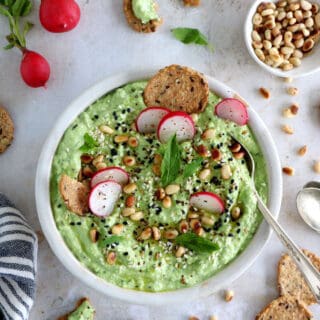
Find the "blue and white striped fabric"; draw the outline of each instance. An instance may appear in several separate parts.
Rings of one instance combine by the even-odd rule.
[[[35,234],[29,226],[25,218],[4,195],[0,193],[0,320],[2,310],[2,318],[8,320],[27,320],[32,306],[35,292],[36,260],[37,262],[37,238]]]

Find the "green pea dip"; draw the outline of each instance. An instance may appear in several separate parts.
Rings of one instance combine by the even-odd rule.
[[[204,145],[210,150],[214,148],[220,150],[223,158],[217,162],[208,157],[203,159],[202,168],[185,180],[179,178],[180,191],[172,196],[172,207],[163,208],[161,201],[156,199],[155,192],[159,188],[160,180],[152,171],[154,157],[161,145],[155,134],[142,135],[131,127],[140,111],[146,107],[142,97],[146,82],[141,81],[128,84],[100,98],[79,115],[66,131],[59,144],[53,159],[50,190],[52,208],[57,227],[67,245],[77,259],[87,268],[95,274],[108,282],[124,288],[153,292],[169,291],[196,285],[211,277],[224,268],[231,262],[247,247],[262,220],[251,185],[248,169],[244,159],[236,159],[230,149],[233,136],[243,143],[253,155],[256,165],[256,187],[262,198],[266,201],[268,192],[266,165],[261,150],[248,126],[239,126],[234,123],[217,117],[214,113],[215,106],[221,99],[211,91],[209,98],[209,102],[204,112],[199,114],[196,123],[196,134],[193,140],[181,143],[182,161],[188,163],[198,156],[194,146]],[[136,183],[137,189],[134,195],[136,200],[136,210],[144,212],[143,221],[133,221],[121,213],[125,206],[126,195],[122,194],[112,214],[104,218],[100,218],[91,214],[79,216],[68,210],[59,193],[58,183],[62,173],[76,179],[81,168],[80,156],[84,153],[79,149],[84,143],[84,134],[90,134],[100,145],[86,152],[95,156],[103,153],[107,166],[120,166],[130,174],[130,181]],[[182,257],[176,257],[175,253],[177,249],[174,241],[162,239],[158,241],[151,239],[143,241],[137,239],[146,226],[157,226],[162,233],[169,229],[177,229],[181,220],[188,220],[189,204],[190,195],[198,191],[209,191],[217,194],[224,200],[225,210],[222,214],[204,214],[214,221],[213,225],[203,225],[203,237],[217,244],[220,249],[211,253],[198,253],[188,249]],[[136,137],[139,143],[136,148],[114,142],[114,136],[122,134]],[[226,180],[222,179],[221,172],[222,164],[229,164],[233,176]],[[136,166],[126,167],[122,160],[125,155],[135,156]],[[215,129],[215,137],[210,140],[203,140],[201,135],[208,128]],[[200,180],[198,176],[203,167],[209,168],[211,172],[209,178],[205,181]],[[106,262],[106,252],[116,252],[116,260],[113,265]],[[115,224],[123,224],[123,232],[115,237],[111,230]],[[93,227],[99,232],[99,240],[94,244],[89,235]],[[115,130],[113,134],[104,134],[98,129],[102,125],[107,125]],[[236,206],[241,209],[241,216],[237,219],[232,218],[232,209]]]
[[[143,24],[145,24],[151,21],[152,20],[159,20],[159,18],[158,14],[156,10],[155,2],[152,0],[132,0],[132,8],[135,16],[139,19],[140,19]]]

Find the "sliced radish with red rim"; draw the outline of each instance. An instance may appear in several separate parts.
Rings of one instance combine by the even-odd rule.
[[[192,140],[195,134],[195,126],[193,121],[191,117],[187,113],[180,111],[174,111],[176,112],[171,112],[163,117],[160,122],[157,131],[158,139],[163,143],[167,142],[175,133],[178,140],[176,141],[180,142],[188,140]]]
[[[119,167],[108,167],[103,169],[102,169],[95,173],[92,178],[91,181],[91,188],[92,188],[99,183],[104,181],[111,180],[112,180],[118,183],[122,186],[126,185],[129,181],[129,176],[127,172],[123,169]]]
[[[241,126],[247,124],[249,118],[247,110],[247,107],[239,100],[232,98],[226,98],[221,101],[215,108],[215,114],[219,117],[228,120],[232,121]]]
[[[222,199],[216,194],[211,192],[198,192],[193,194],[192,194],[190,198],[190,206],[194,207],[198,209],[202,209],[209,212],[214,213],[222,213],[224,210],[224,203]]]
[[[153,133],[157,130],[159,123],[163,117],[167,114],[171,112],[169,109],[162,107],[149,107],[141,111],[136,120],[136,127],[138,132],[143,133]]]
[[[110,215],[113,211],[117,201],[119,199],[122,189],[120,184],[112,180],[108,180],[100,183],[95,186],[91,191],[89,197],[89,208],[93,214],[100,217],[104,217]]]

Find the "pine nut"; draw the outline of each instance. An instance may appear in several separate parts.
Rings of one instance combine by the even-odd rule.
[[[206,129],[201,136],[202,139],[205,140],[212,140],[215,136],[215,129],[211,128],[207,129]]]
[[[319,5],[317,3],[313,3],[312,6],[311,11],[313,14],[317,14],[319,11]]]
[[[127,207],[122,210],[122,215],[126,217],[130,216],[135,213],[135,208],[129,207]]]
[[[263,48],[263,44],[262,43],[257,41],[253,41],[252,44],[253,48],[258,49],[262,49]]]
[[[138,211],[138,212],[133,213],[135,214],[130,215],[130,219],[133,221],[141,221],[139,220],[143,219],[144,214],[143,213],[142,211]]]
[[[138,139],[135,137],[129,137],[128,141],[128,145],[131,147],[136,148],[139,144]]]
[[[275,19],[268,19],[264,25],[264,27],[271,30],[272,29],[276,26],[276,24],[274,20]]]
[[[231,215],[234,220],[240,219],[239,218],[241,214],[241,209],[237,206],[233,208],[231,212]]]
[[[157,199],[159,200],[163,200],[165,197],[166,196],[165,191],[163,188],[159,188],[159,190],[158,188],[155,194]]]
[[[225,293],[225,301],[228,302],[229,302],[233,299],[234,295],[234,291],[230,290],[227,290]]]
[[[212,218],[205,216],[204,215],[201,219],[201,223],[204,225],[209,226],[213,226],[214,224],[214,220]]]
[[[97,156],[97,157],[93,159],[92,164],[95,166],[99,163],[103,162],[104,158],[104,156],[102,155],[101,155]]]
[[[179,246],[175,254],[176,257],[179,258],[183,256],[185,254],[186,250],[184,247],[180,246]]]
[[[292,133],[293,135],[294,131],[292,127],[288,125],[283,125],[282,127],[282,131],[286,133],[291,135]]]
[[[300,8],[300,4],[298,3],[291,3],[289,6],[289,8],[291,11],[295,11],[299,9]]]
[[[140,240],[147,240],[151,238],[152,234],[152,229],[149,227],[147,227],[147,228],[143,230],[138,238]]]
[[[279,13],[277,17],[278,22],[279,21],[284,21],[282,20],[286,18],[286,13],[283,11]]]
[[[294,12],[291,11],[287,12],[286,17],[286,18],[290,20],[291,19],[293,18],[293,13]]]
[[[239,151],[241,152],[234,153],[233,155],[235,159],[243,159],[245,155],[245,152],[243,151]]]
[[[107,167],[107,164],[106,164],[102,162],[98,163],[97,163],[95,167],[96,167],[97,170],[99,170],[103,169]]]
[[[303,146],[302,147],[298,149],[298,155],[300,156],[304,156],[306,154],[307,150],[307,146],[305,145]]]
[[[157,176],[161,176],[161,166],[159,165],[153,164],[152,166],[152,170],[155,175]]]
[[[93,243],[96,243],[98,241],[99,233],[96,228],[92,228],[91,230],[90,228],[89,234],[90,238]]]
[[[165,189],[165,193],[168,195],[172,195],[178,193],[180,189],[180,186],[175,184],[171,184],[173,185],[168,185]]]
[[[293,36],[292,32],[288,31],[286,31],[284,35],[284,40],[286,44],[291,43],[292,41]]]
[[[270,41],[272,39],[272,35],[271,30],[268,29],[264,31],[266,32],[264,33],[265,35],[265,39]]]
[[[197,219],[191,219],[190,224],[191,229],[194,230],[195,230],[201,227],[201,224],[199,220]]]
[[[285,55],[290,54],[292,54],[294,50],[294,49],[290,47],[285,46],[280,49],[281,53]]]
[[[306,11],[307,11],[311,10],[312,6],[313,5],[309,2],[305,0],[301,0],[300,4],[302,9]]]
[[[99,128],[99,130],[103,133],[107,134],[111,134],[115,131],[113,129],[106,125],[101,125]]]
[[[270,97],[270,91],[267,89],[263,87],[262,86],[259,90],[260,94],[266,99],[269,99]]]
[[[119,144],[122,143],[124,143],[128,141],[129,137],[126,135],[117,135],[119,136],[115,136],[114,141]]]
[[[261,25],[261,24],[263,20],[262,16],[258,13],[256,13],[253,18],[253,21],[252,21],[254,25],[258,26]]]
[[[287,6],[287,1],[283,0],[282,0],[278,2],[277,3],[278,8],[283,8]]]
[[[191,211],[190,211],[187,216],[188,219],[197,219],[199,216],[199,214],[195,212]]]
[[[303,47],[304,43],[304,39],[302,38],[300,39],[299,39],[295,41],[294,42],[295,49],[296,47],[298,49]]]
[[[171,229],[164,232],[164,237],[169,240],[175,239],[178,235],[178,231],[174,229]]]
[[[136,191],[137,187],[138,186],[134,183],[130,183],[126,185],[126,187],[125,185],[123,189],[124,193],[129,194],[134,193]]]
[[[161,233],[159,229],[160,228],[154,227],[152,227],[152,231],[153,239],[157,241],[161,239]]]
[[[265,59],[265,56],[262,50],[260,49],[255,49],[255,52],[258,58],[262,61],[266,60]]]
[[[293,176],[295,172],[294,168],[290,167],[283,167],[283,170],[282,168],[283,173],[287,174],[285,175]]]
[[[206,169],[202,170],[199,174],[199,176],[200,180],[204,180],[203,181],[207,179],[210,175],[211,171],[210,169]]]
[[[275,47],[279,47],[282,41],[283,37],[281,34],[279,35],[273,40],[273,44]]]
[[[289,61],[293,66],[297,67],[301,65],[301,61],[300,59],[296,57],[293,57],[289,59]]]
[[[241,145],[239,143],[235,143],[230,147],[230,151],[233,153],[239,152],[241,149]]]
[[[284,117],[289,118],[295,117],[294,116],[291,111],[290,108],[285,108],[287,109],[284,109],[282,113]]]
[[[273,9],[267,9],[265,10],[264,10],[261,12],[261,16],[263,17],[266,16],[271,15],[275,12],[274,11]]]
[[[201,227],[198,228],[193,231],[199,236],[203,236],[204,234],[204,229]]]
[[[189,229],[189,225],[187,221],[185,220],[181,220],[179,224],[179,229],[180,233],[186,233],[188,230]]]
[[[303,14],[301,10],[298,10],[294,12],[294,17],[296,18],[297,22],[299,22],[303,21]]]
[[[305,22],[305,26],[310,29],[311,28],[314,26],[314,22],[313,18],[309,17],[311,18],[306,19]]]
[[[320,27],[320,13],[318,13],[315,17],[315,23],[317,28],[319,29]]]
[[[316,161],[314,164],[313,168],[316,173],[320,173],[320,161]]]
[[[222,157],[222,154],[219,149],[215,148],[213,150],[212,148],[211,155],[212,160],[216,161],[220,161]]]
[[[106,258],[107,263],[110,265],[114,265],[116,261],[116,253],[114,252],[108,252]]]
[[[287,93],[292,96],[294,96],[298,94],[298,88],[293,87],[289,87],[288,89],[287,87]]]
[[[293,69],[293,65],[290,63],[286,63],[282,65],[282,70],[287,71],[288,71]]]
[[[199,114],[193,113],[190,115],[191,117],[195,124],[197,122],[199,117],[198,115]]]
[[[282,26],[282,25],[278,26],[275,26],[277,27],[273,28],[271,32],[273,37],[277,37],[280,33],[281,34],[280,28],[281,30]]]
[[[232,176],[232,174],[230,166],[228,164],[224,164],[221,169],[221,173],[222,179],[227,180]]]
[[[312,38],[308,38],[304,43],[303,48],[302,46],[302,50],[303,52],[307,52],[311,51],[311,50],[314,46],[314,40]]]
[[[296,104],[292,104],[290,107],[290,110],[293,115],[297,115],[299,108],[300,107]]]
[[[294,18],[291,18],[289,21],[289,25],[293,25],[298,21]]]
[[[264,48],[267,50],[271,49],[272,45],[272,43],[268,40],[264,40],[263,43]]]
[[[299,24],[295,24],[290,26],[287,28],[288,31],[293,32],[293,33],[298,31],[300,29],[300,25]]]
[[[135,165],[136,164],[136,160],[135,157],[131,156],[124,156],[123,159],[124,166],[125,165],[130,167]]]
[[[252,40],[255,41],[261,41],[262,40],[261,37],[258,32],[254,30],[253,32],[252,30],[252,34],[251,37],[252,35]]]
[[[307,11],[303,12],[303,18],[306,19],[311,17],[312,16],[312,12],[310,11]]]
[[[164,208],[170,208],[172,205],[172,201],[170,197],[168,196],[164,196],[166,197],[162,200],[162,204]]]
[[[294,49],[293,57],[295,57],[300,59],[304,56],[303,55],[302,51],[296,49],[295,51]]]
[[[121,234],[124,228],[124,225],[122,224],[117,224],[113,226],[112,229],[112,234],[117,235]]]

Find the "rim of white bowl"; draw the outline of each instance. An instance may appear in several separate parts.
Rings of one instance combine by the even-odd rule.
[[[74,276],[87,285],[104,294],[132,303],[150,305],[161,305],[171,303],[181,303],[207,296],[224,287],[244,273],[252,264],[259,255],[267,243],[272,233],[271,229],[264,220],[247,248],[228,265],[222,270],[209,279],[193,287],[164,292],[152,293],[121,288],[102,279],[97,276],[79,262],[68,248],[56,226],[51,206],[49,185],[53,155],[65,131],[75,118],[90,105],[100,97],[113,90],[130,82],[150,78],[157,70],[146,72],[128,72],[109,77],[90,88],[73,101],[60,117],[54,126],[44,144],[39,160],[36,174],[35,189],[36,206],[40,223],[44,234],[53,252],[60,261]],[[267,164],[269,183],[269,207],[274,216],[278,218],[282,196],[282,176],[280,162],[274,142],[266,126],[253,109],[249,106],[248,110],[250,119],[249,123],[264,154]],[[238,94],[225,85],[211,77],[207,76],[210,89],[222,97],[233,97]]]
[[[270,73],[276,76],[284,78],[298,78],[307,76],[320,71],[320,63],[317,63],[317,58],[313,57],[314,53],[302,59],[302,64],[298,67],[288,71],[283,71],[280,69],[269,66],[260,60],[256,55],[252,46],[251,34],[253,27],[252,18],[256,11],[256,9],[260,3],[266,2],[266,0],[256,0],[251,6],[245,20],[244,27],[244,38],[247,49],[250,55],[255,61],[259,65],[264,69]],[[306,59],[311,59],[314,58],[314,63],[315,67],[309,70],[303,71],[304,67],[303,65]],[[320,45],[316,45],[315,50],[320,50]],[[278,2],[278,0],[267,0],[270,2]]]

